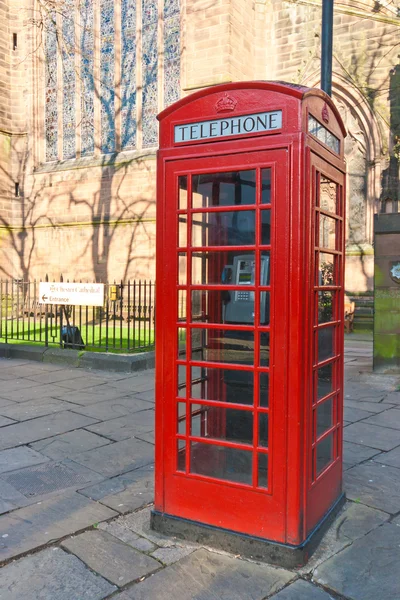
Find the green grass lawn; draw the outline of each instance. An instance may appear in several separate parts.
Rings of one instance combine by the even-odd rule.
[[[92,326],[83,324],[80,330],[85,346],[85,350],[99,352],[114,352],[118,353],[137,352],[154,349],[154,329],[144,328],[143,324],[129,327],[118,322],[108,322],[108,336],[105,324]],[[32,320],[21,320],[12,322],[7,320],[7,343],[14,344],[45,345],[45,330],[43,321],[41,328],[36,322],[36,327]],[[60,327],[49,323],[48,332],[48,340],[49,346],[60,346]],[[5,330],[6,324],[4,319],[1,324],[0,337],[0,342],[5,343],[6,339]]]

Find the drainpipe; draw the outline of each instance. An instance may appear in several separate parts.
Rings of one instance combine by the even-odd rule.
[[[334,0],[322,0],[322,20],[321,43],[321,89],[331,96],[332,94],[332,58],[333,36],[333,6]]]

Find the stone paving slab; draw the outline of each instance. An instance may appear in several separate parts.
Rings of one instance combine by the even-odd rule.
[[[31,379],[25,378],[16,378],[9,380],[5,381],[0,378],[1,384],[0,391],[11,392],[31,387],[34,385]],[[8,400],[9,404],[13,401]]]
[[[97,375],[93,376],[86,371],[85,377],[79,377],[67,379],[67,378],[62,380],[57,383],[61,388],[65,388],[69,390],[78,391],[109,383],[107,379],[101,377],[101,375]]]
[[[342,510],[325,534],[315,552],[305,566],[297,571],[301,574],[311,574],[317,566],[323,563],[331,557],[336,554],[356,540],[385,523],[391,517],[388,513],[366,506],[360,503],[351,502],[347,502]]]
[[[379,456],[381,452],[380,450],[363,445],[344,441],[343,444],[343,460],[346,465],[346,469],[350,467],[365,461],[373,457]]]
[[[127,415],[123,417],[110,420],[90,426],[88,426],[88,430],[99,434],[116,441],[120,441],[140,435],[142,433],[147,433],[154,430],[154,421],[155,419],[154,410],[150,408],[148,404],[144,403],[147,410],[143,410]]]
[[[134,395],[138,398],[152,403],[156,402],[155,401],[155,393],[154,389],[150,389],[150,390],[140,392]]]
[[[382,453],[374,457],[374,461],[382,464],[398,468],[400,469],[400,446],[388,452]],[[399,475],[400,478],[400,472]]]
[[[16,422],[15,420],[1,416],[0,417],[0,428],[5,426],[10,425]]]
[[[399,572],[400,558],[400,528],[390,524],[385,524],[356,541],[347,548],[318,567],[314,573],[313,579],[319,583],[352,600],[397,600],[400,594],[400,576]]]
[[[41,454],[54,460],[63,460],[66,458],[73,457],[83,452],[106,445],[111,444],[110,440],[85,430],[86,429],[80,429],[68,432],[64,434],[49,438],[31,444],[31,448],[41,453]],[[0,459],[1,461],[1,452]]]
[[[10,425],[2,430],[0,438],[0,450],[26,444],[50,437],[93,424],[97,421],[91,418],[76,414],[72,412],[65,411],[23,422]]]
[[[121,541],[133,547],[134,548],[143,552],[150,552],[156,550],[156,545],[149,540],[124,527],[120,524],[118,519],[110,522],[99,523],[98,530],[104,531]]]
[[[88,388],[82,391],[71,391],[67,392],[66,390],[59,387],[59,391],[56,396],[58,399],[70,402],[80,406],[87,406],[93,404],[110,401],[128,396],[128,392],[122,390],[118,387],[114,387],[109,383]]]
[[[395,391],[390,393],[385,397],[385,402],[390,403],[396,405],[400,405],[400,393],[399,391]]]
[[[384,388],[380,390],[376,390],[367,385],[356,382],[350,381],[352,382],[346,381],[344,388],[344,395],[346,399],[355,400],[367,401],[371,403],[375,403],[379,402],[385,398],[389,392]]]
[[[400,471],[396,468],[379,464],[373,461],[368,462],[368,463],[354,467],[345,472],[344,477],[344,488],[349,499],[359,501],[367,505],[395,515],[400,509]]]
[[[60,367],[55,370],[51,370],[43,371],[33,375],[30,375],[29,379],[38,383],[54,383],[76,379],[83,378],[87,379],[87,371],[81,371],[78,369],[67,369]]]
[[[345,399],[345,410],[347,407],[350,408],[360,409],[371,413],[379,413],[384,411],[397,405],[386,402],[386,397],[384,402],[377,403],[365,401],[357,400],[351,400]]]
[[[140,411],[149,410],[150,406],[147,402],[140,400],[133,396],[126,396],[126,397],[105,401],[84,407],[75,407],[75,412],[104,421],[114,420],[120,417],[124,417],[132,413],[136,413]]]
[[[356,422],[369,417],[371,417],[371,413],[361,409],[345,406],[344,409],[344,420],[348,422]]]
[[[74,492],[60,496],[56,496],[42,502],[16,510],[0,517],[0,562],[15,557],[51,542],[72,534],[94,524],[114,517],[118,513]]]
[[[150,555],[154,557],[165,565],[171,565],[194,552],[196,548],[190,546],[184,545],[186,546],[175,546],[163,548],[159,548]]]
[[[98,482],[101,478],[101,475],[85,467],[67,459],[63,462],[58,462],[48,461],[42,464],[2,474],[2,479],[6,481],[27,497],[37,501],[45,498],[50,494],[63,492],[69,489],[76,489],[90,483]]]
[[[112,477],[135,469],[154,462],[154,448],[146,442],[134,439],[130,439],[85,452],[74,458],[75,461],[101,474],[105,477]]]
[[[299,579],[285,588],[277,594],[273,596],[273,600],[336,600],[325,591],[306,581]]]
[[[159,569],[161,565],[158,561],[136,550],[130,546],[122,542],[105,531],[95,530],[65,540],[61,545],[74,554],[95,571],[113,583],[121,587],[129,583],[147,575]]]
[[[225,598],[231,600],[262,600],[266,597],[278,591],[293,579],[295,575],[285,570],[248,562],[224,555],[199,549],[180,561],[156,573],[151,577],[124,591],[132,600],[148,600],[152,599],[173,600],[213,600]]]
[[[50,398],[46,399],[38,398],[38,399],[16,404],[0,409],[1,414],[17,421],[24,421],[58,412],[70,410],[76,407],[74,404],[56,399]]]
[[[154,389],[154,370],[149,370],[139,375],[124,379],[123,381],[114,382],[110,384],[116,386],[117,386],[119,390],[124,391],[131,394],[138,394],[142,392],[153,391]]]
[[[10,399],[2,398],[0,396],[0,408],[2,408],[8,406],[16,405],[17,403],[14,401],[8,400]]]
[[[17,490],[10,484],[0,478],[0,514],[6,513],[12,510],[25,506],[30,503],[26,497]]]
[[[115,494],[107,496],[101,499],[101,503],[117,511],[121,514],[125,514],[143,507],[154,502],[154,486],[153,482],[148,483],[148,487],[144,487],[146,484],[140,481],[139,482],[128,485],[125,491]]]
[[[375,415],[371,416],[364,420],[364,423],[368,424],[377,425],[385,427],[392,429],[400,430],[400,410],[393,408]]]
[[[12,471],[23,468],[40,464],[48,461],[48,458],[26,446],[14,448],[1,451],[0,454],[0,474],[8,471]]]
[[[124,529],[127,529],[149,540],[159,547],[173,547],[177,545],[176,540],[150,529],[150,508],[146,508],[136,512],[125,516],[121,516],[116,522]]]
[[[28,556],[5,566],[0,573],[0,600],[102,600],[110,595],[117,588],[101,577],[92,572],[77,558],[65,552],[59,548],[49,548],[34,555]]]
[[[132,484],[141,483],[144,488],[139,491],[144,492],[154,486],[154,465],[150,463],[150,465],[133,470],[91,486],[80,489],[80,493],[94,500],[101,500],[106,497],[110,497],[125,491]]]
[[[358,422],[350,425],[345,428],[343,436],[345,441],[351,442],[364,445],[381,450],[391,450],[400,444],[400,431],[376,425],[368,424],[364,422]]]
[[[151,445],[155,445],[155,432],[153,431],[149,431],[151,432],[141,433],[140,433],[135,436],[136,438],[147,442],[153,444]]]
[[[31,400],[47,398],[48,397],[57,397],[63,393],[64,389],[54,384],[46,384],[44,385],[34,384],[29,387],[24,388],[13,391],[6,391],[0,390],[0,394],[2,398],[6,398],[18,402],[23,402]]]
[[[32,363],[31,361],[27,361],[23,364],[16,364],[8,360],[5,365],[1,367],[0,374],[0,380],[5,381],[14,380],[20,378],[25,377],[29,378],[30,375],[34,375],[37,373],[37,369],[36,364]]]

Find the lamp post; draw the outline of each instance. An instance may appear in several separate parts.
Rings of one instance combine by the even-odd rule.
[[[332,94],[332,58],[333,36],[333,6],[334,0],[322,0],[322,20],[321,43],[321,89],[331,96]]]

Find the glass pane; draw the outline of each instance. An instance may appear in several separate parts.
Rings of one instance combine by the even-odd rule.
[[[316,417],[317,421],[316,425],[317,427],[317,438],[319,437],[333,425],[333,415],[332,410],[333,406],[333,402],[332,398],[328,400],[317,406],[317,413]]]
[[[260,292],[260,324],[263,325],[269,325],[270,321],[270,293],[268,292]]]
[[[207,246],[228,246],[232,245],[239,246],[255,245],[255,211],[249,211],[233,211],[205,213],[194,213],[192,216],[192,247]]]
[[[323,323],[331,321],[335,318],[334,312],[335,292],[327,291],[319,291],[318,294],[318,323]]]
[[[192,349],[202,347],[202,357],[195,360],[204,360],[210,362],[218,362],[254,365],[254,334],[250,331],[212,329],[192,329]]]
[[[229,369],[217,369],[209,367],[201,368],[201,377],[196,379],[194,369],[192,367],[192,389],[191,393],[192,397],[197,399],[221,401],[249,405],[253,405],[253,372]]]
[[[332,434],[317,444],[317,457],[316,455],[317,463],[317,475],[319,475],[324,468],[332,461],[333,457],[333,436]]]
[[[257,483],[258,487],[268,488],[268,454],[264,454],[258,453],[258,479]]]
[[[187,294],[186,290],[178,290],[178,320],[182,321],[186,321],[187,317]]]
[[[181,434],[182,435],[186,435],[186,404],[178,401],[177,406],[177,423],[178,421],[177,433]]]
[[[268,447],[268,413],[259,413],[259,436],[258,445],[264,447]]]
[[[208,322],[208,307],[210,306],[209,301],[209,292],[206,290],[192,290],[191,305],[191,321],[197,321]],[[215,297],[216,299],[221,292],[214,292]]]
[[[320,213],[319,218],[319,241],[318,245],[323,248],[336,249],[336,220]]]
[[[201,405],[195,404],[190,404],[191,418],[191,435],[198,437],[205,437],[205,413],[204,409]]]
[[[192,424],[191,435],[193,436],[223,440],[240,443],[253,444],[253,412],[241,410],[223,408],[219,406],[208,406],[194,405],[200,407],[197,412],[192,411]],[[199,418],[201,417],[202,427],[199,426]]]
[[[337,184],[333,182],[326,177],[322,175],[320,177],[320,187],[319,202],[320,208],[334,214],[338,213],[337,212]]]
[[[270,245],[271,241],[271,210],[261,210],[261,224],[260,241],[262,245]]]
[[[247,205],[255,204],[255,197],[256,179],[255,170],[196,175],[192,175],[192,204],[193,208],[202,208],[214,206],[224,206]]]
[[[262,251],[261,254],[260,280],[260,285],[264,286],[265,285],[270,285],[270,273],[271,269],[270,262],[270,251]]]
[[[178,365],[178,388],[177,393],[179,397],[186,397],[186,365]]]
[[[177,442],[177,470],[180,471],[185,471],[186,455],[186,444],[185,440],[178,439]]]
[[[330,358],[334,357],[334,327],[327,327],[318,329],[318,361],[319,363]]]
[[[317,286],[322,286],[337,285],[337,280],[335,270],[335,256],[331,254],[323,253],[319,253],[318,258]]]
[[[329,364],[317,370],[317,400],[321,399],[333,391],[333,365]]]
[[[271,204],[271,168],[261,169],[261,183],[262,187],[261,192],[261,204]]]
[[[179,253],[178,256],[178,284],[181,285],[186,285],[187,281],[187,254],[185,253]]]
[[[211,444],[206,444],[198,442],[191,442],[191,465],[190,472],[209,477],[251,485],[252,483],[252,452],[223,446],[215,446]]]
[[[187,209],[187,176],[180,176],[178,179],[178,190],[179,188],[178,197],[178,205],[180,210],[184,210]]]
[[[263,367],[269,366],[270,346],[270,338],[269,333],[261,333],[260,336],[260,366],[265,366]]]
[[[269,403],[269,373],[259,373],[259,406],[264,407],[268,407]]]
[[[187,245],[187,219],[186,215],[180,215],[178,218],[178,246],[181,247],[186,247]]]
[[[178,327],[177,331],[178,339],[178,359],[183,360],[187,359],[186,358],[186,328],[184,328]]]
[[[204,285],[213,284],[219,284],[247,286],[254,284],[254,268],[255,262],[254,253],[240,252],[242,253],[232,252],[207,251],[205,252],[194,252],[192,256],[192,283]]]

